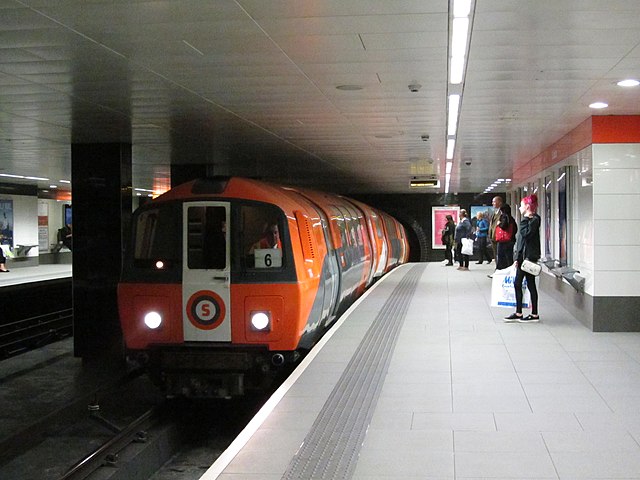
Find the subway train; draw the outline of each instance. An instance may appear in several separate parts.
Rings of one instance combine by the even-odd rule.
[[[151,377],[167,396],[184,396],[194,398],[228,398],[267,388],[278,373],[293,365],[313,346],[332,323],[376,280],[395,267],[407,261],[409,250],[406,233],[402,225],[388,214],[346,197],[241,178],[215,178],[195,180],[176,187],[137,209],[133,216],[131,242],[126,250],[121,281],[118,286],[119,313],[128,359],[146,366]]]

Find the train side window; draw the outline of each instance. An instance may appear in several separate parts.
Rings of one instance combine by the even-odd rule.
[[[249,269],[269,269],[280,268],[284,266],[283,244],[282,240],[284,221],[282,214],[275,208],[267,205],[259,205],[255,206],[241,206],[240,224],[244,264]]]
[[[332,217],[331,220],[335,228],[339,234],[339,237],[333,242],[341,247],[345,248],[349,245],[347,237],[347,231],[346,220],[343,214],[340,209],[336,206],[331,206],[331,213]]]

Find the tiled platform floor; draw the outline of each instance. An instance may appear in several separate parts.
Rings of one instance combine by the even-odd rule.
[[[492,265],[472,265],[469,272],[431,262],[424,271],[404,322],[375,411],[359,456],[354,478],[360,480],[406,479],[437,480],[464,479],[550,479],[573,480],[600,479],[640,479],[640,333],[592,333],[547,295],[541,292],[540,305],[541,324],[505,324],[502,319],[512,310],[489,307]],[[273,401],[247,429],[247,445],[237,454],[229,450],[202,478],[280,480],[373,318],[407,269],[407,265],[395,271],[372,290],[328,340],[325,346],[293,385],[283,387],[281,402]]]

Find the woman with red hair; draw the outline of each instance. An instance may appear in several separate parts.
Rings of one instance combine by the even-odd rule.
[[[516,312],[506,317],[505,322],[535,323],[539,321],[538,306],[538,294],[534,275],[524,272],[521,268],[522,262],[527,259],[535,263],[540,259],[540,229],[541,219],[537,213],[538,199],[536,195],[532,194],[522,199],[520,206],[521,218],[518,231],[515,255],[516,274],[514,284],[516,299]],[[523,294],[522,286],[524,278],[526,278],[531,298],[531,314],[524,317],[522,312]]]

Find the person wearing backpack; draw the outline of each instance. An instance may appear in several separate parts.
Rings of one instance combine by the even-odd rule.
[[[511,207],[507,204],[501,205],[501,214],[499,222],[496,228],[495,235],[497,244],[496,263],[496,269],[500,270],[508,267],[514,263],[513,254],[514,247],[516,236],[518,229],[516,222],[511,213]]]

